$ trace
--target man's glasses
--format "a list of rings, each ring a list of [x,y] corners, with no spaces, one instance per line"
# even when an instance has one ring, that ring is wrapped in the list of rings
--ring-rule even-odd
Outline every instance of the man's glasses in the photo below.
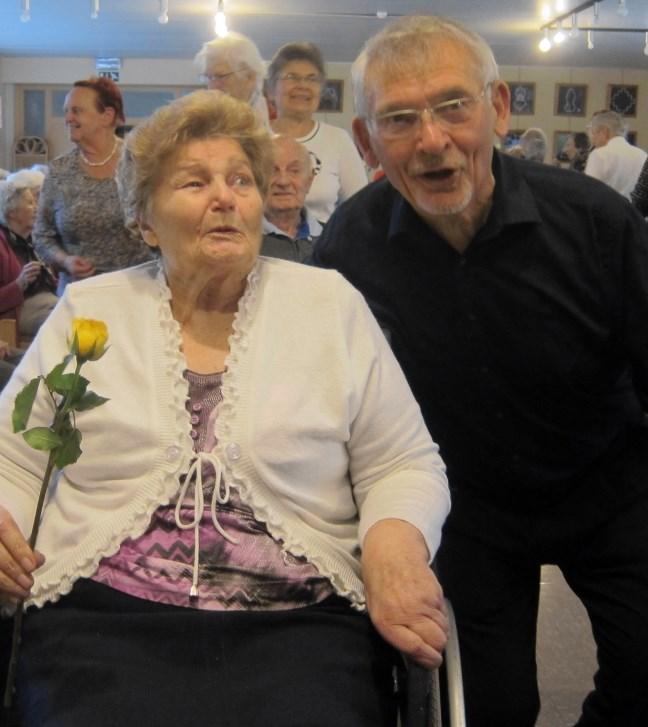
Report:
[[[379,114],[371,118],[370,122],[378,134],[386,139],[399,139],[411,137],[420,131],[423,115],[427,114],[429,119],[443,128],[450,129],[469,122],[473,119],[478,102],[484,97],[490,85],[489,83],[478,96],[467,96],[449,100],[421,109],[400,109]]]
[[[318,74],[311,74],[304,76],[293,73],[287,73],[279,76],[279,80],[296,84],[301,83],[309,85],[320,85],[324,79]]]

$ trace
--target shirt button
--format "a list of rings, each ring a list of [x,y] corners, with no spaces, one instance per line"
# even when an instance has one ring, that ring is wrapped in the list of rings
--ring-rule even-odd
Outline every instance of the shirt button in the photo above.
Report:
[[[226,447],[225,451],[227,456],[229,460],[235,461],[241,458],[241,451],[240,446],[236,443],[229,443]]]
[[[175,461],[181,456],[181,451],[180,447],[173,445],[175,446],[169,446],[166,450],[166,457],[168,461]]]
[[[202,410],[202,404],[200,403],[194,403],[192,406],[192,411],[197,412],[203,411]]]
[[[200,422],[200,418],[197,414],[193,414],[190,418],[191,424],[193,424],[194,425],[199,423]]]
[[[190,433],[191,438],[194,439],[194,440],[198,438],[198,432],[194,429],[192,429]]]

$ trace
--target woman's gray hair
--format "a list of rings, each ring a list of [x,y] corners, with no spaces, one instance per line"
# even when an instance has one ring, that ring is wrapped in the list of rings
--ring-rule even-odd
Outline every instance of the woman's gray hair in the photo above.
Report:
[[[200,90],[181,97],[155,111],[151,117],[136,127],[127,135],[117,171],[117,185],[127,227],[135,236],[139,237],[138,221],[146,211],[154,192],[161,182],[165,163],[187,143],[210,139],[231,139],[238,142],[249,160],[254,178],[262,196],[266,194],[273,167],[274,152],[270,135],[254,111],[248,104],[217,91]]]
[[[254,42],[246,36],[236,32],[230,31],[226,37],[216,38],[204,44],[194,58],[194,63],[200,75],[204,76],[208,74],[211,67],[222,60],[228,63],[233,70],[250,70],[255,74],[257,91],[261,91],[265,73],[265,66],[258,49]]]
[[[8,216],[12,213],[19,207],[23,193],[30,189],[29,185],[11,182],[8,178],[0,181],[0,223],[8,226]]]
[[[533,127],[528,129],[521,135],[519,143],[523,153],[523,158],[532,161],[544,163],[546,158],[548,143],[546,136],[542,129]]]
[[[484,86],[499,79],[499,70],[491,49],[483,38],[456,21],[438,16],[408,16],[394,21],[366,42],[360,54],[352,66],[351,73],[356,114],[362,118],[368,118],[372,109],[372,99],[371,79],[391,79],[407,76],[420,77],[425,75],[430,55],[439,44],[446,43],[458,44],[473,55],[475,71],[481,76],[480,80]]]
[[[270,89],[274,89],[281,73],[286,65],[293,60],[310,62],[316,69],[324,82],[326,76],[326,72],[324,60],[320,49],[314,44],[310,42],[304,41],[302,42],[293,42],[287,43],[280,47],[273,57],[268,67],[267,76],[267,84]]]
[[[44,182],[46,175],[42,172],[31,168],[29,169],[21,169],[11,174],[7,177],[7,181],[11,182],[18,186],[40,191]]]

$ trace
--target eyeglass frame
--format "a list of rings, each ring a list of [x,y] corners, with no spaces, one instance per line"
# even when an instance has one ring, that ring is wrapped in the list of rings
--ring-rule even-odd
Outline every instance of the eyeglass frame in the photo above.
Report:
[[[325,78],[320,74],[310,74],[306,76],[289,72],[289,73],[278,75],[278,81],[285,81],[289,83],[303,83],[309,85],[324,85]]]
[[[237,73],[242,72],[249,69],[242,67],[226,73],[220,74],[212,73],[214,74],[201,74],[201,80],[206,83],[217,81],[221,81],[228,77]]]
[[[437,112],[438,109],[448,108],[454,104],[461,102],[465,103],[469,101],[475,105],[485,97],[487,92],[494,82],[490,80],[483,88],[479,94],[475,95],[458,97],[444,101],[431,105],[426,105],[422,109],[408,108],[397,109],[368,117],[367,122],[373,129],[375,133],[385,135],[378,127],[378,122],[383,119],[392,118],[402,114],[416,114],[417,118],[417,123],[415,127],[400,134],[392,135],[387,134],[385,138],[398,139],[404,139],[418,132],[421,127],[423,114],[427,113],[430,119],[440,126],[445,129],[450,129],[461,126],[463,124],[468,123],[469,119],[465,121],[452,123],[438,117]]]

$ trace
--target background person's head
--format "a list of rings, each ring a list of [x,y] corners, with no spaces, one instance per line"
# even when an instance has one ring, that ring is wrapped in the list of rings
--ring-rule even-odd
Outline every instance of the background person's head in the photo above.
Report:
[[[613,138],[617,136],[624,136],[626,131],[626,126],[623,118],[619,113],[609,110],[603,110],[594,113],[591,121],[587,128],[591,143],[594,148],[600,148],[606,145]]]
[[[294,212],[298,214],[304,206],[306,196],[311,186],[314,176],[312,158],[307,148],[302,144],[291,137],[282,135],[273,136],[274,158],[274,163],[265,204],[265,215],[271,222],[288,212]]]
[[[19,180],[16,184],[6,179],[0,182],[0,223],[22,237],[26,237],[31,233],[36,215],[36,202],[31,190],[28,186]]]
[[[121,92],[117,85],[111,79],[100,77],[93,77],[73,83],[71,91],[67,94],[64,105],[64,113],[65,121],[71,141],[75,143],[94,140],[101,135],[113,135],[117,126],[125,121],[123,100]]]
[[[381,165],[390,181],[423,219],[430,222],[436,217],[464,213],[472,215],[489,202],[494,185],[491,167],[495,134],[504,137],[508,125],[510,96],[507,85],[498,79],[498,68],[490,49],[483,39],[454,21],[428,16],[403,18],[390,24],[368,41],[351,70],[358,116],[353,123],[356,140],[363,151],[365,159],[371,166]]]
[[[37,203],[46,174],[41,171],[31,168],[29,169],[21,169],[11,174],[7,177],[7,181],[11,182],[20,187],[25,187],[30,189],[36,202]]]
[[[235,31],[222,38],[216,38],[204,44],[193,60],[202,80],[210,90],[219,90],[242,101],[249,102],[255,91],[260,93],[263,83],[265,68],[257,46],[247,37]]]
[[[540,128],[529,128],[521,135],[519,143],[522,150],[523,159],[544,163],[546,157],[548,144],[546,135]]]
[[[272,59],[268,67],[267,78],[267,88],[268,96],[274,103],[278,116],[305,117],[309,117],[316,112],[319,106],[323,85],[326,78],[325,64],[321,52],[317,46],[309,42],[292,42],[281,46]]]

